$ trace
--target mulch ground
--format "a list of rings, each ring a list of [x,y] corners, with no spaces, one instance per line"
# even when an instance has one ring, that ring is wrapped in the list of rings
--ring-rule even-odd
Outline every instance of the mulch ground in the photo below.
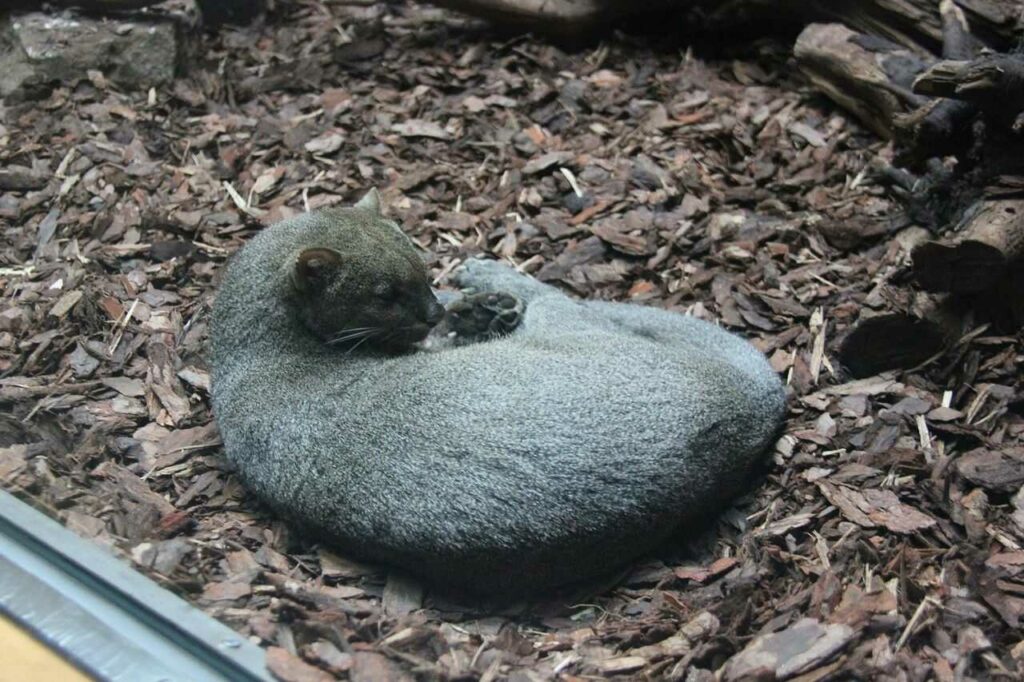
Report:
[[[901,295],[909,248],[923,237],[873,174],[893,151],[810,90],[779,46],[747,46],[741,59],[714,59],[622,38],[574,53],[532,39],[495,37],[467,20],[424,7],[348,7],[284,2],[265,25],[205,37],[187,75],[151,93],[122,94],[96,74],[43,100],[0,108],[0,162],[16,167],[19,189],[0,192],[0,482],[268,649],[272,669],[285,680],[509,679],[799,679],[950,680],[1016,678],[1024,668],[1024,515],[1020,339],[976,328],[951,351],[911,371],[852,380],[836,360],[837,343],[861,315],[886,312]],[[350,203],[371,186],[381,187],[391,212],[423,247],[440,283],[467,256],[490,253],[583,296],[668,307],[715,321],[749,338],[767,354],[790,388],[790,414],[765,481],[707,532],[640,564],[619,583],[576,596],[491,610],[448,601],[403,578],[339,555],[288,528],[248,497],[224,460],[209,406],[208,321],[219,273],[229,255],[265,225],[308,208]]]

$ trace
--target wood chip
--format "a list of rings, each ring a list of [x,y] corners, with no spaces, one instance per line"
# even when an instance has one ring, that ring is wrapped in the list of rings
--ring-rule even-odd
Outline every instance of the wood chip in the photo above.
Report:
[[[523,166],[522,172],[527,175],[531,175],[541,173],[552,169],[561,164],[565,164],[573,158],[573,154],[569,152],[556,151],[544,154],[531,160]]]
[[[723,679],[729,682],[754,679],[783,680],[815,669],[823,665],[840,652],[854,639],[855,631],[846,625],[838,624],[823,624],[814,619],[804,618],[781,632],[756,637],[743,651],[729,660],[725,667]]]
[[[908,534],[932,527],[937,522],[933,518],[908,505],[901,503],[898,497],[890,490],[868,489],[861,491],[843,486],[837,486],[820,480],[817,484],[826,498],[841,510],[848,519],[862,526],[869,528],[881,525],[896,533]]]
[[[266,664],[269,671],[281,682],[330,682],[335,679],[333,676],[307,663],[295,655],[280,647],[272,646],[267,648]]]
[[[405,122],[396,124],[392,126],[392,130],[405,137],[424,137],[445,140],[451,136],[443,128],[436,123],[419,119],[411,119]]]
[[[609,676],[625,674],[635,672],[645,667],[648,663],[644,658],[636,656],[625,656],[596,662],[595,667],[599,673]]]
[[[966,453],[957,460],[957,471],[965,478],[975,484],[996,492],[1013,493],[1019,491],[1024,483],[1024,447],[1013,447],[994,450],[984,448],[976,449]]]

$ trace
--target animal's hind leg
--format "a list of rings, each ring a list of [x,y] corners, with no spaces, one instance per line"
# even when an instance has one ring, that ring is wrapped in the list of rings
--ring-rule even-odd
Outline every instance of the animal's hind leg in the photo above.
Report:
[[[486,292],[511,294],[526,304],[540,296],[563,295],[558,290],[499,262],[493,260],[471,259],[454,272],[454,279],[457,285],[476,293]]]
[[[591,314],[603,317],[605,323],[654,341],[665,349],[666,355],[687,364],[703,386],[707,397],[716,392],[723,396],[732,409],[748,409],[750,414],[766,416],[780,414],[785,400],[781,383],[765,357],[757,348],[740,337],[710,323],[690,316],[638,305],[601,302],[585,302],[585,306]],[[755,428],[773,428],[773,418],[753,420]],[[756,438],[768,438],[771,434],[763,433]]]
[[[648,306],[598,301],[586,301],[582,304],[592,312],[600,316],[610,325],[630,331],[639,336],[662,343],[673,344],[684,344],[713,350],[721,343],[731,346],[738,342],[733,336],[713,325],[689,316]]]

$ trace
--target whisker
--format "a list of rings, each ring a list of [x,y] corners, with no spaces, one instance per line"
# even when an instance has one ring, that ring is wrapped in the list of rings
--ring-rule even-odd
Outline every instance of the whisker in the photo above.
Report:
[[[353,328],[348,328],[342,329],[337,332],[336,336],[343,336],[347,334],[375,329],[378,327],[355,327]]]
[[[379,331],[379,327],[367,327],[354,330],[346,330],[342,332],[337,336],[327,342],[332,345],[339,344],[358,339],[370,336]]]
[[[344,353],[349,356],[354,351],[367,340],[373,336],[373,334],[368,334],[361,339]]]
[[[338,345],[367,336],[367,332],[360,332],[334,338],[327,341],[328,345]]]

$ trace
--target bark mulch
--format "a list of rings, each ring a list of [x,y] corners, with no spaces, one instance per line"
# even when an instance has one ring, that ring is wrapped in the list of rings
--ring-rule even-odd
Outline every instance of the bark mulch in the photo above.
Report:
[[[0,486],[18,493],[269,650],[270,667],[284,680],[544,679],[834,679],[949,680],[1018,678],[1024,660],[1024,461],[1019,339],[975,328],[950,352],[911,370],[852,381],[835,359],[839,343],[862,310],[892,310],[910,247],[923,238],[873,172],[893,151],[810,91],[781,47],[747,45],[743,58],[712,60],[623,38],[572,53],[526,38],[499,38],[471,22],[424,6],[352,7],[308,1],[281,4],[265,25],[205,37],[192,69],[171,86],[147,93],[120,94],[98,74],[37,101],[0,108],[0,460]],[[462,259],[483,253],[513,260],[534,275],[588,297],[635,301],[689,312],[741,333],[766,353],[791,390],[789,419],[764,482],[711,529],[636,566],[621,582],[574,598],[488,609],[449,602],[377,567],[362,565],[298,535],[248,498],[224,460],[209,406],[208,313],[225,259],[263,226],[307,208],[350,203],[371,185],[382,188],[390,210],[424,248],[440,284]]]

